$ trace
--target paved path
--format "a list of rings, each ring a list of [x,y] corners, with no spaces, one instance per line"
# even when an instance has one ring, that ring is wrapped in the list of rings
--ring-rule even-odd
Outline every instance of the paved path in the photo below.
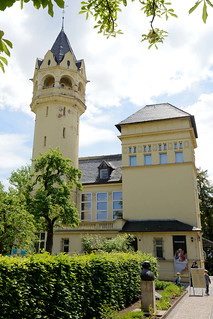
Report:
[[[188,292],[174,309],[171,312],[166,318],[167,319],[213,319],[213,276],[209,278],[211,278],[211,282],[209,291],[210,295],[208,296],[205,295],[205,288],[203,291],[203,297],[202,294],[202,289],[198,288],[195,288],[195,295],[193,295],[193,290],[191,290],[192,296]],[[189,291],[190,293],[190,287],[189,289],[188,287]]]

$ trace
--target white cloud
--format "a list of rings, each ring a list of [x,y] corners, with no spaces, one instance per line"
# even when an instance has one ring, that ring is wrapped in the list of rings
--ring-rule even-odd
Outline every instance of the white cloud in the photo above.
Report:
[[[31,149],[26,146],[26,144],[29,140],[29,137],[25,135],[21,134],[0,134],[0,174],[4,175],[4,174],[13,169],[19,168],[21,166],[26,165],[27,162],[31,156]]]
[[[187,11],[194,5],[194,0],[180,0],[171,5],[180,18],[170,18],[167,22],[158,19],[155,23],[156,27],[161,26],[169,31],[169,36],[164,43],[159,45],[159,50],[147,50],[148,44],[141,41],[141,34],[146,33],[149,26],[149,18],[145,19],[137,2],[130,3],[119,15],[120,28],[126,33],[115,38],[107,39],[92,29],[93,22],[90,20],[86,22],[84,16],[77,14],[79,3],[73,3],[66,9],[65,22],[65,31],[70,41],[77,58],[84,58],[86,64],[87,78],[91,81],[87,86],[87,102],[88,108],[81,122],[80,133],[80,146],[84,147],[90,145],[95,147],[95,143],[101,142],[108,142],[110,138],[114,140],[116,134],[109,128],[122,119],[122,112],[125,118],[132,113],[133,104],[135,109],[158,100],[159,96],[165,95],[169,96],[188,91],[193,92],[194,87],[201,91],[200,81],[208,81],[213,79],[212,67],[213,63],[213,44],[210,40],[213,26],[213,10],[209,9],[209,15],[207,25],[202,24],[201,9],[189,16]],[[11,8],[0,14],[2,28],[5,32],[5,37],[13,41],[14,47],[5,75],[0,75],[0,110],[6,107],[12,110],[21,110],[29,113],[32,94],[32,84],[29,80],[33,75],[36,58],[41,57],[50,49],[61,27],[61,10],[55,8],[55,18],[50,18],[45,10],[35,10],[28,4],[24,4],[24,11],[19,9],[19,2]],[[211,107],[213,99],[211,95],[201,95],[199,101],[186,109],[194,115],[197,123],[199,137],[198,141],[197,162],[203,169],[207,169],[213,174],[212,154],[209,146],[212,136],[212,114]],[[24,137],[18,136],[20,152],[11,141],[6,145],[0,147],[0,167],[8,164],[8,169],[22,165],[25,158],[30,158],[29,151]],[[124,112],[123,104],[124,100],[129,102],[130,107]],[[6,130],[4,140],[9,140]],[[120,116],[116,113],[115,109],[120,111]],[[27,156],[22,156],[26,152]],[[14,131],[14,139],[16,135]]]
[[[195,116],[197,127],[198,133],[198,137],[197,141],[198,147],[196,150],[196,163],[197,167],[201,167],[204,170],[208,170],[209,177],[213,182],[213,167],[212,163],[213,153],[212,143],[213,139],[213,131],[212,127],[213,119],[213,94],[202,94],[199,99],[195,104],[189,106],[184,110]]]

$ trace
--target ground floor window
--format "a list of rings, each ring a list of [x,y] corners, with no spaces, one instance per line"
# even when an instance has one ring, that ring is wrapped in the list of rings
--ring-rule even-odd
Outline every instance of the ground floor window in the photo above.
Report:
[[[164,258],[163,257],[163,239],[161,238],[155,238],[154,242],[155,250],[155,256],[160,259]]]
[[[35,242],[35,252],[37,253],[41,253],[45,251],[45,232],[41,232],[43,233],[39,233],[35,234],[37,235],[37,238]]]
[[[62,242],[62,250],[64,253],[68,253],[69,251],[69,239],[63,239]]]

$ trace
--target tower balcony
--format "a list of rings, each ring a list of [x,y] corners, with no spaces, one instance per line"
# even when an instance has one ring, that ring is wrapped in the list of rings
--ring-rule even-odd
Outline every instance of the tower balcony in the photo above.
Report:
[[[40,89],[36,90],[36,92],[34,92],[33,97],[34,98],[41,96],[52,95],[65,95],[75,97],[80,99],[84,101],[85,99],[83,94],[77,90],[73,89],[74,88],[58,87],[53,86],[49,87],[43,87]]]

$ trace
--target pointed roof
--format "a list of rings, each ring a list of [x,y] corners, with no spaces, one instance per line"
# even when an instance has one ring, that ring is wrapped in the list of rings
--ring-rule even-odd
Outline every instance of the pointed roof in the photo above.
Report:
[[[69,41],[65,33],[62,28],[59,34],[54,43],[51,49],[51,53],[52,52],[57,63],[58,65],[62,61],[66,53],[70,51],[72,54],[74,58],[75,62],[77,62],[77,60],[71,46]]]
[[[161,103],[163,104],[159,104],[147,105],[138,111],[116,125],[116,126],[121,133],[121,125],[132,124],[147,122],[173,119],[190,117],[193,129],[194,129],[195,137],[199,137],[197,135],[197,131],[194,116],[168,103]]]

